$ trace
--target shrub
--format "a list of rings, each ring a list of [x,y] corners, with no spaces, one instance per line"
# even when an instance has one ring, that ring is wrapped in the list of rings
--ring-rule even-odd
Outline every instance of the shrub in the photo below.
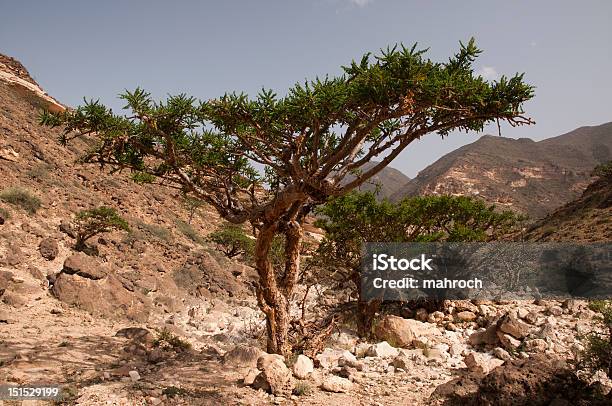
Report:
[[[589,304],[590,309],[600,314],[600,324],[602,322],[603,332],[592,332],[583,338],[585,349],[581,355],[579,366],[588,369],[594,373],[602,369],[612,379],[612,301],[606,300],[600,300],[594,301]]]
[[[40,207],[41,203],[40,199],[32,193],[26,189],[21,188],[17,187],[13,187],[3,190],[0,194],[0,199],[8,203],[16,206],[21,208],[25,210],[30,214],[35,214]]]
[[[298,381],[295,385],[294,389],[293,390],[293,394],[297,396],[309,395],[312,391],[312,389],[308,382]]]
[[[77,237],[75,249],[82,250],[85,246],[86,241],[96,235],[114,230],[122,230],[129,231],[128,223],[121,217],[117,213],[114,209],[104,206],[89,210],[84,210],[76,214],[74,225]]]
[[[594,168],[594,169],[590,175],[598,177],[603,178],[612,177],[612,161],[603,164],[601,164]]]
[[[159,347],[163,349],[168,349],[177,351],[181,351],[186,350],[191,348],[191,344],[174,334],[170,331],[165,328],[158,332],[158,336],[154,341],[154,346]]]
[[[209,241],[215,243],[218,247],[228,258],[232,258],[241,255],[246,258],[250,258],[254,251],[255,243],[254,239],[250,238],[239,225],[235,225],[230,223],[225,223],[207,237]]]

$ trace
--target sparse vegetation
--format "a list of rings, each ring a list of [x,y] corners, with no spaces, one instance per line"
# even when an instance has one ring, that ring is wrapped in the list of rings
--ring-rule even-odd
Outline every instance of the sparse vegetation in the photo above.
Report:
[[[1,207],[0,208],[0,217],[4,219],[4,220],[8,220],[10,217],[10,212],[8,210]]]
[[[205,241],[202,237],[191,225],[184,221],[176,218],[175,222],[177,229],[184,235],[192,241],[198,244],[201,244]]]
[[[306,396],[312,393],[312,388],[310,384],[308,382],[304,381],[297,381],[293,390],[293,394],[297,396]]]
[[[612,161],[602,164],[598,165],[593,171],[591,176],[596,176],[601,178],[605,178],[612,177]]]
[[[76,238],[75,249],[80,250],[86,248],[86,241],[99,234],[116,230],[122,230],[129,231],[129,225],[114,209],[104,206],[89,210],[83,210],[77,214],[74,223],[74,228],[77,236]]]
[[[38,197],[28,190],[20,187],[10,187],[0,192],[0,200],[13,205],[21,208],[26,211],[30,214],[35,214],[41,205],[41,201]]]
[[[589,369],[594,373],[602,369],[610,379],[612,376],[612,301],[608,300],[598,300],[590,303],[588,308],[600,314],[600,321],[603,332],[591,332],[583,338],[585,349],[578,364],[581,367]]]
[[[154,224],[144,222],[140,220],[136,220],[135,223],[137,227],[141,229],[159,239],[168,242],[171,240],[172,235],[170,231],[164,227]]]
[[[187,350],[191,348],[191,344],[177,336],[168,329],[164,328],[158,332],[158,334],[153,344],[157,347],[167,350],[182,351]]]

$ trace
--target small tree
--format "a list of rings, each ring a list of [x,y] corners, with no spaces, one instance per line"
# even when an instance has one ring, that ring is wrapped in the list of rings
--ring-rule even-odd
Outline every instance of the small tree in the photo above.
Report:
[[[255,240],[247,235],[241,226],[229,223],[225,223],[208,236],[208,240],[216,244],[219,248],[229,259],[240,255],[246,258],[251,258],[253,254],[255,245]]]
[[[128,223],[121,217],[117,213],[113,208],[103,206],[89,210],[84,210],[77,213],[74,223],[74,227],[76,234],[76,238],[75,249],[79,251],[86,247],[86,241],[99,234],[116,230],[122,230],[129,231]]]
[[[321,218],[315,223],[325,231],[325,237],[321,243],[315,256],[318,268],[331,270],[338,282],[351,281],[358,298],[358,331],[361,336],[367,336],[371,329],[372,318],[379,305],[377,301],[368,302],[362,298],[361,285],[361,250],[364,243],[370,241],[405,242],[423,242],[444,241],[455,242],[486,241],[492,240],[510,231],[520,217],[509,211],[497,212],[494,206],[488,206],[480,200],[461,196],[428,196],[407,198],[397,203],[392,203],[386,200],[378,202],[373,192],[358,193],[354,193],[334,199],[318,209]]]
[[[472,40],[445,62],[438,63],[424,57],[425,50],[396,46],[373,57],[368,53],[344,68],[344,75],[301,83],[291,88],[286,96],[279,98],[272,91],[264,90],[254,99],[235,93],[204,102],[182,95],[170,97],[164,102],[156,102],[141,88],[122,95],[130,114],[118,115],[96,101],[87,102],[84,106],[57,114],[45,113],[41,119],[43,124],[65,127],[62,143],[83,135],[95,137],[98,145],[82,161],[154,175],[163,184],[175,186],[211,205],[228,221],[237,224],[249,222],[256,231],[255,264],[259,277],[257,297],[260,308],[267,316],[268,352],[288,355],[292,349],[288,339],[290,301],[297,281],[304,220],[313,208],[330,197],[343,195],[370,179],[384,168],[413,142],[429,134],[447,135],[453,131],[482,131],[486,123],[506,121],[512,125],[531,124],[531,120],[523,115],[522,104],[533,97],[533,87],[524,83],[522,74],[490,83],[474,72],[473,62],[481,52]],[[282,266],[275,266],[269,255],[275,236],[283,236],[285,259]],[[263,176],[252,166],[253,162],[261,165]]]

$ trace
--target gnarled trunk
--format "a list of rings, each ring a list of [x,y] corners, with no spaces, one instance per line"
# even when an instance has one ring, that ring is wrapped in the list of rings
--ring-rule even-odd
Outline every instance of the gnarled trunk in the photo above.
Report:
[[[302,234],[302,226],[296,221],[289,221],[279,230],[278,223],[265,223],[259,231],[255,248],[255,258],[256,266],[259,276],[259,285],[257,291],[258,304],[266,316],[267,334],[267,352],[281,354],[287,356],[291,351],[288,335],[290,320],[290,303],[291,295],[296,284],[299,267],[300,249]],[[286,236],[285,253],[285,265],[283,271],[277,273],[269,257],[270,250],[274,237],[279,231]]]

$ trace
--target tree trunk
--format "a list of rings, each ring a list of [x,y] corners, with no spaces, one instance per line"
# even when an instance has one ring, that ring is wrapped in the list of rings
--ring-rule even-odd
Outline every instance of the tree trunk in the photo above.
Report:
[[[295,221],[291,221],[286,224],[281,233],[286,235],[285,256],[285,265],[283,274],[277,274],[269,257],[270,248],[274,237],[278,230],[278,223],[264,224],[259,231],[255,248],[255,258],[256,266],[259,276],[259,285],[257,291],[258,304],[266,316],[267,336],[267,352],[288,356],[291,352],[291,345],[289,341],[288,332],[290,321],[290,300],[297,278],[299,267],[299,256],[302,234],[301,224]]]
[[[376,299],[367,301],[363,296],[360,273],[355,271],[352,275],[352,279],[356,287],[358,295],[357,308],[357,333],[360,338],[369,338],[372,334],[372,327],[375,314],[379,311],[380,307],[381,301]]]

